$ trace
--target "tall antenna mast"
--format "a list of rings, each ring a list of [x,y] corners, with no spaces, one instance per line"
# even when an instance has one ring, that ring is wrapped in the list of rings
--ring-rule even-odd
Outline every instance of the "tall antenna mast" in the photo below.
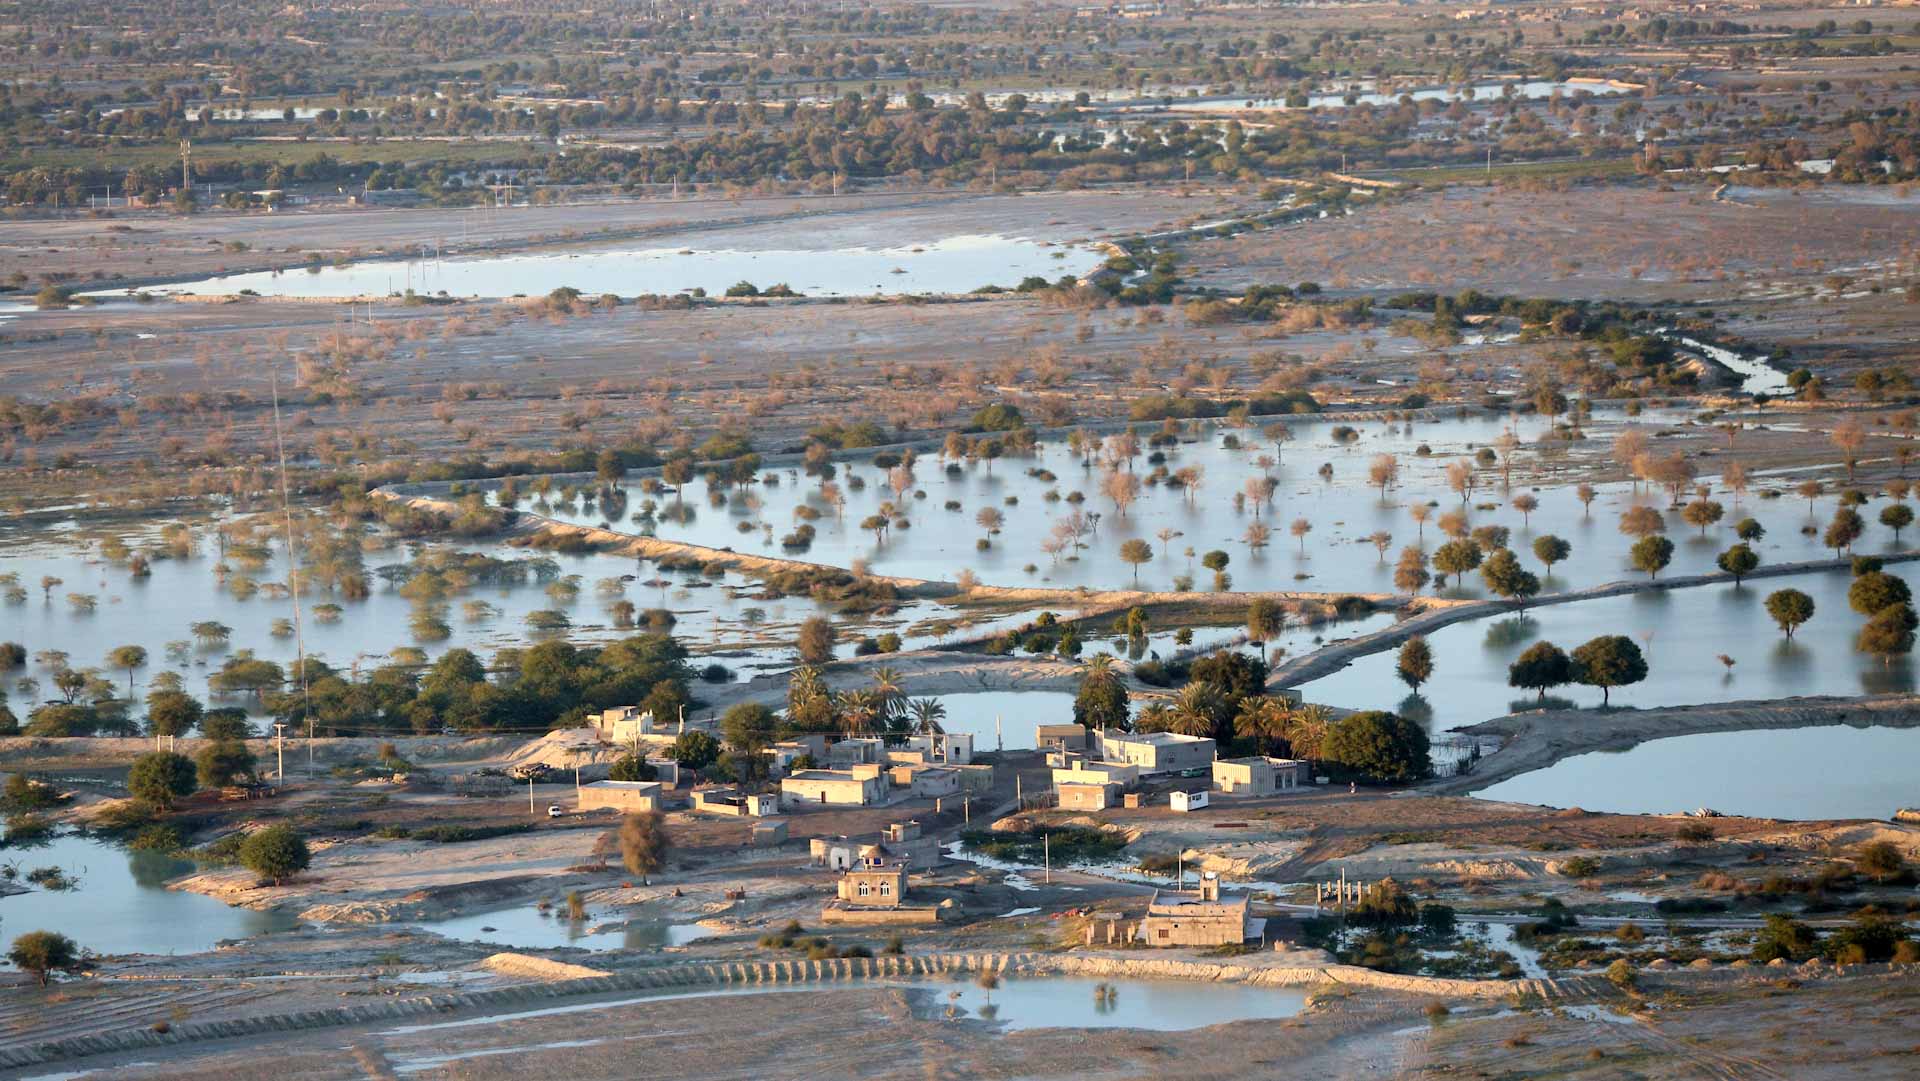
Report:
[[[182,186],[185,191],[192,191],[190,164],[192,145],[190,139],[183,138],[180,143],[182,167]]]
[[[296,644],[296,666],[308,728],[308,772],[310,779],[313,773],[313,753],[314,727],[304,655],[303,629],[298,586],[298,553],[291,516],[288,477],[277,386],[277,362],[269,365],[274,427],[285,533],[288,553],[288,579]]]

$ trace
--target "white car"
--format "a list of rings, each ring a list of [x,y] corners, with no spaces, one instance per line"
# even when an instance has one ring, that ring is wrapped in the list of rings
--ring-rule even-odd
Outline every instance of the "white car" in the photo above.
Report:
[[[560,805],[550,805],[547,812],[549,818],[557,818],[564,817],[565,813]]]

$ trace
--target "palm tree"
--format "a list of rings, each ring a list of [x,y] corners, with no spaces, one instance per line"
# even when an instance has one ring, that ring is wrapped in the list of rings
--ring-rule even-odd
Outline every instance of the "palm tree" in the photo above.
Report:
[[[1235,735],[1242,739],[1255,739],[1258,752],[1264,756],[1270,741],[1285,740],[1292,717],[1291,704],[1284,700],[1260,696],[1248,696],[1243,702],[1235,720]]]
[[[1135,730],[1146,733],[1172,730],[1174,725],[1172,710],[1164,702],[1154,702],[1142,708],[1135,722]]]
[[[1325,705],[1307,704],[1290,710],[1291,717],[1286,733],[1292,754],[1301,759],[1317,760],[1333,720],[1331,711]]]
[[[1224,711],[1225,701],[1220,689],[1211,683],[1196,680],[1181,688],[1170,706],[1172,730],[1184,735],[1206,737],[1214,734],[1216,721]]]
[[[890,722],[904,713],[905,697],[901,674],[898,669],[891,666],[878,666],[871,674],[872,692],[876,697],[881,721]]]
[[[871,690],[857,689],[839,695],[839,710],[843,732],[850,737],[862,735],[871,729],[876,718],[880,713],[879,697]]]
[[[945,731],[942,723],[946,716],[945,706],[936,698],[922,698],[910,701],[907,707],[914,720],[914,728],[925,735]]]

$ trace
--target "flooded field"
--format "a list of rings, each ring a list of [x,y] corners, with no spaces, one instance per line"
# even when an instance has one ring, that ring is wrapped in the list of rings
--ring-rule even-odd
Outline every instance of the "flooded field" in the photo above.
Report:
[[[1270,988],[1223,982],[1046,977],[1005,979],[991,989],[969,983],[943,988],[916,985],[916,1013],[923,1017],[954,1020],[971,1019],[995,1022],[1010,1030],[1053,1028],[1123,1028],[1158,1031],[1179,1031],[1241,1020],[1290,1018],[1305,1009],[1305,992],[1290,988]]]
[[[0,849],[0,865],[17,873],[7,884],[27,891],[0,898],[0,931],[8,937],[33,929],[64,933],[98,954],[138,953],[168,955],[212,950],[219,942],[291,929],[296,921],[290,915],[233,907],[205,895],[165,889],[165,881],[193,872],[195,864],[154,852],[131,851],[77,834],[65,834],[42,843],[12,844]],[[51,889],[27,883],[27,876],[42,868],[58,868],[72,885],[69,889]]]
[[[1474,793],[1481,798],[1556,806],[1577,805],[1593,813],[1672,814],[1706,808],[1732,815],[1787,819],[1888,818],[1898,809],[1920,803],[1920,785],[1910,764],[1920,759],[1920,729],[1828,727],[1697,734],[1652,740],[1622,752],[1595,752],[1567,758],[1547,768],[1511,778]]]
[[[1341,671],[1301,686],[1306,698],[1357,709],[1390,709],[1427,719],[1433,731],[1477,722],[1516,710],[1536,708],[1535,694],[1508,686],[1508,666],[1531,644],[1547,639],[1567,651],[1598,635],[1625,634],[1641,646],[1649,668],[1646,680],[1611,691],[1614,706],[1670,706],[1795,696],[1875,694],[1914,690],[1917,674],[1911,657],[1901,656],[1887,664],[1855,650],[1854,640],[1865,619],[1848,608],[1849,573],[1833,572],[1753,580],[1742,586],[1714,585],[1670,593],[1657,591],[1551,606],[1448,626],[1428,637],[1436,660],[1433,678],[1415,699],[1395,675],[1396,653],[1389,651],[1364,657]],[[1797,588],[1815,600],[1816,614],[1789,641],[1763,608],[1770,591]],[[1599,705],[1599,690],[1575,685],[1552,690],[1551,695],[1583,705]],[[1920,572],[1898,563],[1887,569],[1912,584]]]
[[[679,924],[661,920],[625,919],[608,912],[590,910],[586,919],[572,920],[561,905],[545,909],[525,904],[519,907],[467,914],[442,920],[417,923],[414,928],[454,939],[487,943],[518,949],[567,947],[598,951],[625,950],[651,950],[681,946],[712,936],[713,932],[694,924]]]
[[[968,293],[985,286],[1013,287],[1031,275],[1052,280],[1088,272],[1104,259],[1097,251],[997,235],[961,235],[891,247],[807,249],[645,248],[565,250],[529,255],[441,258],[315,266],[307,270],[243,273],[157,287],[150,292],[173,294],[255,294],[266,297],[331,298],[413,293],[459,297],[542,296],[565,285],[590,296],[668,295],[695,290],[719,297],[743,281],[765,290],[781,284],[802,295],[836,297],[880,295]]]
[[[1703,531],[1687,525],[1664,491],[1623,483],[1596,486],[1592,505],[1583,505],[1572,486],[1553,480],[1567,458],[1605,455],[1612,436],[1631,426],[1652,440],[1687,423],[1680,414],[1649,414],[1630,426],[1613,419],[1593,424],[1588,437],[1551,456],[1534,452],[1542,421],[1522,419],[1511,490],[1504,486],[1502,465],[1480,465],[1466,497],[1449,485],[1448,465],[1491,449],[1508,426],[1492,417],[1402,424],[1288,417],[1289,435],[1276,445],[1260,428],[1208,428],[1195,440],[1151,448],[1143,424],[1136,456],[1109,467],[1060,443],[1044,444],[1033,458],[951,461],[923,455],[908,476],[856,461],[839,468],[831,489],[791,468],[773,471],[779,483],[744,486],[696,480],[675,493],[630,486],[615,512],[557,488],[516,505],[557,519],[722,548],[851,567],[857,560],[878,573],[949,582],[968,570],[988,584],[1102,588],[1212,589],[1217,579],[1201,560],[1208,551],[1225,552],[1231,589],[1394,592],[1393,563],[1402,547],[1419,544],[1430,553],[1447,539],[1440,519],[1458,511],[1469,529],[1492,526],[1508,529],[1508,543],[1549,593],[1635,576],[1619,521],[1630,506],[1649,506],[1676,547],[1666,575],[1711,572],[1737,521],[1751,516],[1767,533],[1753,548],[1765,564],[1831,557],[1817,530],[1834,511],[1831,494],[1808,503],[1791,495],[1799,477],[1755,477],[1744,496],[1726,491],[1712,474],[1696,478],[1713,489],[1723,517]],[[1549,569],[1532,554],[1532,541],[1549,533],[1570,543],[1572,555]],[[1894,550],[1894,535],[1871,521],[1872,508],[1860,553]],[[1398,480],[1383,492],[1368,483],[1375,460],[1392,454]],[[1445,596],[1487,597],[1479,574],[1469,574]],[[1151,549],[1139,564],[1122,562],[1121,546],[1141,540]],[[1139,481],[1119,502],[1107,492],[1114,474]],[[1271,502],[1246,496],[1265,477],[1273,481]],[[813,530],[809,543],[786,543],[802,524]]]

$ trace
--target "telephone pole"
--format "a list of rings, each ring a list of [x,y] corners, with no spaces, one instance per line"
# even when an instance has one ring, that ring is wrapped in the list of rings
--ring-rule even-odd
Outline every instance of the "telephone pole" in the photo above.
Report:
[[[276,774],[276,780],[284,785],[284,761],[283,738],[286,725],[282,722],[275,722],[275,746],[277,763]]]
[[[182,170],[182,187],[184,191],[192,191],[190,164],[192,145],[190,139],[183,138],[180,143]]]

